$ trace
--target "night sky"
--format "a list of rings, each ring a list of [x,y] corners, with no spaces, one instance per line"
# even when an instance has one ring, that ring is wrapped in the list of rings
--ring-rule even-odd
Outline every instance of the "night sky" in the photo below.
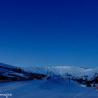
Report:
[[[98,1],[96,0],[43,0],[0,0],[0,62],[7,63],[7,64],[23,66],[40,65],[38,66],[45,65],[65,65],[84,66],[88,66],[92,67],[98,65]]]

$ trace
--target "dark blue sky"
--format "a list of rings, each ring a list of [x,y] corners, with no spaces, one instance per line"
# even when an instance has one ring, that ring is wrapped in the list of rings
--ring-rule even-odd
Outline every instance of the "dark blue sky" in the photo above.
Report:
[[[0,0],[0,62],[2,62],[15,65],[29,65],[27,66],[36,65],[61,65],[92,66],[97,66],[98,64],[98,1],[96,0],[43,0]]]

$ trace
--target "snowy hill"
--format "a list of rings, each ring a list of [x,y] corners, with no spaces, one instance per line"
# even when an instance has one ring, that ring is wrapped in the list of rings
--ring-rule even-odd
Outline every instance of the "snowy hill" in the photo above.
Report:
[[[26,68],[17,67],[1,63],[0,64],[0,94],[12,93],[11,94],[13,95],[10,97],[15,98],[98,98],[98,92],[96,88],[98,84],[98,80],[97,67],[96,69],[88,68],[84,68],[69,66],[34,66]],[[0,98],[4,98],[5,97],[0,96]],[[5,81],[7,82],[4,82]],[[8,82],[9,81],[11,82]]]
[[[98,71],[97,69],[89,68],[84,68],[73,66],[32,66],[29,68],[25,68],[29,70],[27,71],[32,71],[30,72],[34,71],[32,72],[44,73],[51,72],[56,74],[63,75],[66,73],[72,74],[78,76],[88,75],[88,76],[92,75],[96,72]]]
[[[90,88],[82,87],[75,82],[74,81],[70,81],[70,85],[68,80],[65,80],[67,81],[62,80],[34,80],[30,81],[23,81],[19,82],[7,83],[0,84],[0,93],[4,93],[4,94],[8,93],[12,94],[12,97],[9,98],[98,98],[98,91],[96,89],[92,88]],[[2,96],[1,98],[3,98]]]
[[[82,85],[85,85],[89,87],[94,86],[97,84],[98,84],[98,78],[97,67],[96,69],[88,68],[84,68],[72,66],[33,66],[26,68],[17,67],[6,64],[0,63],[0,80],[1,82],[8,81],[19,81],[28,80],[41,79],[39,80],[43,79],[47,79],[48,80],[53,78],[56,79],[56,78],[60,79],[69,80],[69,79],[73,81],[77,82]]]
[[[4,81],[2,82],[7,81],[14,81],[27,80],[40,79],[46,76],[44,74],[34,73],[33,73],[26,71],[22,68],[9,65],[1,63],[0,64],[0,80],[1,82]]]
[[[16,73],[18,75],[22,76],[26,74],[35,73],[45,74],[49,74],[53,75],[51,74],[59,75],[63,76],[64,75],[67,73],[72,75],[75,76],[79,77],[82,76],[86,76],[91,77],[96,73],[98,72],[98,68],[84,68],[73,66],[33,66],[26,68],[28,67],[25,68],[24,66],[24,68],[13,66],[6,64],[0,63],[0,74],[3,74],[1,73],[5,74],[6,73],[7,74],[13,72],[11,73]]]
[[[62,77],[66,75],[67,74],[72,75],[74,77],[79,77],[88,76],[88,79],[90,79],[95,75],[93,74],[98,73],[98,68],[85,68],[73,66],[31,66],[30,68],[26,68],[26,70],[30,72],[41,73],[49,75],[60,75]]]

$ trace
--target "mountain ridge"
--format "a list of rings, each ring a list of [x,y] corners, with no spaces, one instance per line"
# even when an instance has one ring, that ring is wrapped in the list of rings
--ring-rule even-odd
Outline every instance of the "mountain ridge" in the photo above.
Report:
[[[98,76],[97,69],[87,68],[86,69],[84,68],[73,66],[32,66],[27,68],[23,67],[19,67],[13,66],[6,64],[0,63],[0,81],[19,81],[34,80],[40,80],[45,79],[49,80],[52,79],[57,80],[61,79],[66,80],[72,80],[78,82],[80,84],[87,85],[85,86],[90,86],[94,85],[95,87],[95,84],[98,84]]]

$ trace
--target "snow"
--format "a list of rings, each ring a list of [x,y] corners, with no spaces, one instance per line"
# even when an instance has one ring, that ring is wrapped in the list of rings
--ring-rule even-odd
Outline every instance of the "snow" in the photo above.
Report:
[[[80,87],[82,86],[72,81],[70,81],[70,85],[68,80],[63,81],[65,80],[54,80],[50,79],[52,80],[34,80],[30,81],[14,82],[4,83],[0,84],[0,93],[11,93],[12,95],[13,96],[9,98],[98,98],[98,91],[94,88]]]
[[[96,88],[92,87],[86,87],[86,86],[82,84],[78,84],[77,82],[70,80],[69,82],[68,78],[61,78],[67,73],[73,75],[71,76],[80,77],[86,75],[88,75],[90,78],[93,77],[94,73],[96,73],[98,69],[98,68],[85,68],[70,66],[40,66],[42,67],[37,66],[33,66],[29,68],[21,68],[23,69],[27,72],[42,73],[46,74],[50,76],[53,75],[50,79],[47,80],[45,77],[43,80],[38,80],[22,81],[4,82],[0,82],[0,94],[11,94],[13,95],[8,97],[11,98],[98,98],[98,90]],[[22,76],[25,75],[20,73],[9,70],[15,68],[17,68],[12,66],[0,63],[0,73],[6,76],[10,74],[14,74],[18,76]],[[4,96],[0,96],[0,98],[4,98]],[[7,68],[11,68],[9,69]]]
[[[98,72],[98,68],[85,68],[74,66],[30,66],[32,67],[24,68],[24,69],[30,72],[42,73],[47,74],[54,74],[63,76],[64,75],[67,73],[73,76],[78,77],[84,76],[88,76],[88,78],[92,78],[94,74]]]
[[[62,76],[66,74],[69,74],[76,77],[87,76],[90,78],[92,78],[94,74],[98,72],[98,68],[85,68],[74,66],[32,66],[30,67],[26,68],[28,67],[24,68],[26,67],[22,68],[22,69],[28,72],[38,73],[49,74],[49,75],[52,74],[61,75]],[[0,64],[0,73],[8,74],[9,73],[13,73],[13,72],[13,71],[9,69],[17,68],[17,67],[5,64],[1,63]],[[22,76],[22,74],[15,72],[17,73],[14,72],[16,75],[18,75]]]

